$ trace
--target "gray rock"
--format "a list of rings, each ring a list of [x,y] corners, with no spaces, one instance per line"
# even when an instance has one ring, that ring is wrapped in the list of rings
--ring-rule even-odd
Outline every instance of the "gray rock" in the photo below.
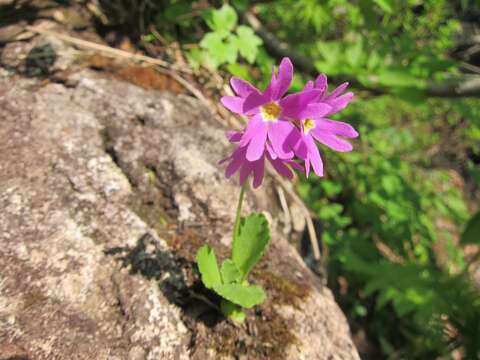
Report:
[[[235,204],[239,189],[235,182],[226,180],[218,161],[231,151],[218,121],[196,100],[188,96],[148,90],[118,80],[113,76],[83,69],[69,75],[75,87],[25,78],[10,71],[0,73],[0,332],[0,354],[35,359],[322,359],[358,359],[345,318],[330,293],[308,269],[282,233],[275,213],[279,207],[268,190],[272,183],[268,179],[262,189],[248,193],[245,211],[265,211],[272,220],[272,240],[265,257],[253,272],[251,280],[265,287],[268,295],[266,303],[248,312],[246,324],[238,326],[222,318],[212,305],[218,300],[201,287],[194,265],[195,251],[205,243],[212,244],[221,259],[228,254]]]

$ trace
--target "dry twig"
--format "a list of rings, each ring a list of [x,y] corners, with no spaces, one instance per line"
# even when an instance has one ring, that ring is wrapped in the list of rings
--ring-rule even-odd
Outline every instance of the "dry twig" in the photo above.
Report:
[[[35,33],[54,37],[71,44],[84,48],[92,50],[115,57],[119,57],[132,60],[146,63],[159,66],[163,68],[172,69],[185,73],[192,73],[191,69],[187,67],[182,67],[166,62],[166,61],[139,54],[135,54],[119,49],[113,48],[109,46],[73,37],[69,35],[59,33],[54,31],[32,26],[27,26],[25,30]]]

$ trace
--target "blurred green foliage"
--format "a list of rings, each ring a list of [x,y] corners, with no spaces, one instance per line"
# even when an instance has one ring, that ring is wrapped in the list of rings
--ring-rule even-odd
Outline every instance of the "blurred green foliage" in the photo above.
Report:
[[[247,79],[260,86],[268,79],[275,57],[241,15],[251,9],[264,27],[298,55],[311,61],[315,69],[339,81],[351,80],[357,99],[337,118],[355,125],[360,134],[353,152],[341,154],[322,149],[328,176],[324,178],[301,179],[297,189],[315,213],[322,228],[321,239],[329,248],[328,268],[329,282],[355,330],[362,327],[370,340],[387,359],[419,359],[450,358],[457,348],[465,359],[480,359],[480,297],[469,276],[469,262],[464,245],[478,246],[480,240],[479,215],[472,217],[473,195],[480,187],[480,102],[476,99],[432,99],[427,96],[426,87],[434,81],[453,78],[461,74],[458,62],[451,57],[457,35],[466,28],[461,23],[468,20],[480,27],[480,4],[478,0],[288,0],[266,1],[233,0],[229,2],[213,1],[145,1],[142,23],[151,24],[166,40],[180,42],[193,68],[205,67],[227,72]],[[298,72],[292,87],[297,91],[312,74]],[[156,37],[146,30],[141,34],[150,40]]]
[[[262,41],[254,32],[250,27],[242,25],[237,26],[238,17],[235,9],[226,3],[219,9],[212,9],[205,12],[203,16],[211,31],[205,34],[199,44],[201,48],[194,48],[188,54],[188,58],[191,65],[196,68],[202,64],[214,69],[223,64],[229,64],[233,67],[237,62],[239,55],[249,63],[253,64],[256,58]]]
[[[260,7],[260,13],[281,25],[275,33],[284,41],[295,44],[295,49],[310,58],[315,59],[314,63],[317,70],[333,76],[342,76],[355,79],[362,85],[374,88],[387,88],[403,98],[417,101],[427,81],[443,77],[448,70],[454,71],[454,64],[447,56],[446,50],[453,44],[453,33],[459,29],[459,22],[452,17],[452,11],[449,1],[428,0],[422,1],[415,0],[397,1],[390,0],[362,1],[334,0],[327,1],[301,0],[281,0],[272,5],[266,4]]]
[[[469,358],[477,358],[480,335],[480,298],[466,273],[466,264],[462,249],[458,244],[458,235],[469,218],[466,201],[468,197],[455,182],[451,170],[435,165],[434,156],[428,154],[443,140],[436,133],[438,114],[447,113],[461,121],[460,112],[452,113],[450,101],[429,100],[418,106],[400,102],[394,96],[387,95],[355,102],[342,115],[342,119],[356,125],[362,135],[355,151],[347,154],[340,154],[324,150],[329,178],[323,179],[313,178],[303,182],[299,188],[301,194],[318,215],[323,227],[322,240],[328,244],[330,255],[328,265],[331,284],[341,294],[337,278],[345,278],[349,288],[340,297],[343,306],[350,311],[349,317],[366,324],[372,336],[378,339],[384,353],[394,358],[434,358],[441,355],[446,356],[454,347],[462,345],[469,350]],[[459,143],[471,141],[467,132],[458,130],[448,135],[458,137]],[[449,324],[455,324],[461,336],[450,338],[444,333]],[[478,107],[477,103],[461,100],[458,105]]]

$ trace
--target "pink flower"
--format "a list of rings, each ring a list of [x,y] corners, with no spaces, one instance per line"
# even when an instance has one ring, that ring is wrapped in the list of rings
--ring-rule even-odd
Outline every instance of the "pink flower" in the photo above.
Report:
[[[290,86],[293,76],[293,66],[289,58],[283,58],[279,67],[278,74],[273,71],[271,81],[263,93],[247,82],[237,78],[232,78],[231,85],[237,96],[226,96],[221,99],[222,104],[233,112],[248,116],[250,120],[240,142],[240,147],[246,147],[246,160],[255,161],[261,158],[265,152],[267,142],[268,140],[273,150],[274,158],[289,159],[294,155],[292,147],[294,144],[288,141],[289,138],[296,138],[299,134],[299,129],[287,119],[297,116],[308,103],[318,98],[322,93],[320,89],[309,89],[303,92],[283,97]]]
[[[352,126],[344,122],[336,121],[328,119],[327,117],[345,108],[353,97],[352,91],[342,95],[349,83],[344,83],[339,86],[330,94],[327,93],[327,78],[323,73],[316,79],[315,84],[310,80],[306,85],[303,91],[310,91],[313,87],[322,91],[318,99],[308,105],[300,115],[298,119],[301,130],[300,136],[295,140],[294,150],[296,156],[305,161],[305,173],[308,178],[311,165],[316,175],[323,176],[323,163],[318,149],[315,140],[325,145],[333,150],[341,152],[347,152],[352,150],[352,145],[340,137],[351,138],[356,138],[359,134]]]
[[[259,159],[252,162],[246,158],[247,147],[238,146],[228,158],[221,161],[223,162],[228,161],[228,164],[225,171],[225,175],[228,179],[238,171],[240,174],[240,183],[242,186],[251,174],[253,177],[253,188],[258,188],[263,181],[265,168],[265,158],[271,163],[273,167],[280,175],[289,179],[293,179],[293,173],[290,167],[303,171],[303,167],[294,161],[292,160],[281,159],[275,156],[270,145],[267,143],[265,150]],[[227,132],[227,138],[232,142],[239,142],[243,135],[243,133],[237,132]]]
[[[323,176],[323,164],[316,141],[336,151],[344,152],[352,150],[352,145],[343,138],[357,138],[358,132],[347,123],[329,119],[328,117],[345,108],[354,96],[352,92],[344,93],[349,83],[342,83],[329,94],[327,78],[323,73],[314,81],[309,81],[301,92],[285,96],[293,78],[293,65],[287,57],[281,60],[278,72],[272,71],[271,81],[263,93],[246,81],[235,77],[231,79],[231,85],[236,95],[222,97],[221,101],[223,105],[233,112],[246,116],[249,120],[245,130],[241,132],[230,132],[226,135],[230,141],[239,143],[231,155],[223,161],[229,161],[225,173],[227,179],[239,170],[241,184],[245,183],[247,178],[252,174],[254,188],[261,185],[264,175],[265,158],[269,161],[279,174],[291,179],[293,175],[292,168],[304,171],[308,178],[311,167],[317,176]],[[304,161],[305,169],[297,162]]]
[[[308,91],[313,89],[317,89],[321,91],[319,98],[315,101],[318,102],[325,103],[331,106],[331,111],[326,115],[331,115],[345,108],[353,97],[354,93],[349,92],[342,94],[348,86],[348,82],[344,82],[336,88],[329,94],[327,93],[328,87],[328,80],[326,74],[320,74],[315,81],[308,81],[303,90],[304,91]]]

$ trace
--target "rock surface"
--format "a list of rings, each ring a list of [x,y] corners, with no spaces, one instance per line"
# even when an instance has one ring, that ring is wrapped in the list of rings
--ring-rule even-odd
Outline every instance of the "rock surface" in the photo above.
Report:
[[[238,326],[222,318],[215,309],[216,298],[201,288],[193,261],[196,250],[204,243],[212,244],[220,258],[227,256],[238,187],[233,181],[226,181],[218,161],[230,151],[219,122],[198,101],[186,95],[148,90],[120,80],[109,74],[78,68],[69,72],[68,81],[51,82],[47,79],[29,78],[15,72],[22,64],[0,67],[0,317],[0,359],[358,359],[345,318],[336,304],[331,293],[306,267],[294,248],[288,243],[276,221],[269,180],[261,189],[248,194],[244,211],[264,211],[271,220],[272,240],[265,257],[252,274],[252,281],[266,287],[268,298],[266,303],[248,312],[245,325]],[[4,50],[2,62],[24,55],[36,44],[50,42],[67,54],[75,51],[50,39],[36,38],[33,42],[9,44]],[[70,70],[61,50],[56,61],[64,70]]]

